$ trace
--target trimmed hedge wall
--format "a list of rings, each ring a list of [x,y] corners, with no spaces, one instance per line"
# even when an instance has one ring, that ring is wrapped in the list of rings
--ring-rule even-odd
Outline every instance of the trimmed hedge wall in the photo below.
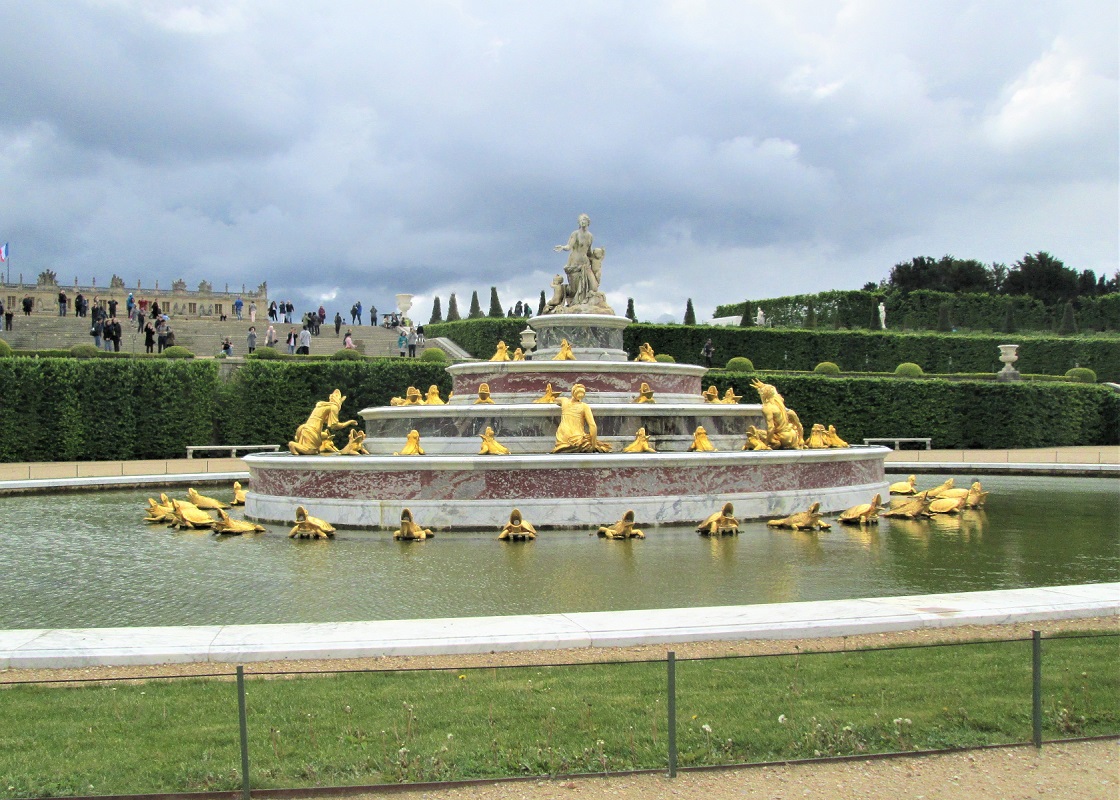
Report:
[[[479,318],[425,325],[425,338],[444,337],[449,338],[476,358],[483,360],[489,359],[495,352],[498,341],[504,341],[509,347],[511,351],[520,345],[520,333],[526,326],[526,320],[522,318]]]
[[[1120,395],[1105,387],[1064,383],[951,382],[942,380],[903,380],[888,378],[852,378],[721,372],[710,373],[704,384],[715,383],[721,394],[731,387],[744,396],[743,403],[758,403],[757,395],[749,386],[754,378],[773,384],[797,413],[807,431],[813,423],[833,424],[848,443],[860,444],[865,437],[931,437],[933,447],[941,449],[976,449],[1050,447],[1078,445],[1110,445],[1120,443]]]
[[[211,442],[218,367],[214,361],[136,359],[11,358],[0,360],[0,383],[5,389],[0,411],[0,461],[76,461],[183,457],[186,446]]]

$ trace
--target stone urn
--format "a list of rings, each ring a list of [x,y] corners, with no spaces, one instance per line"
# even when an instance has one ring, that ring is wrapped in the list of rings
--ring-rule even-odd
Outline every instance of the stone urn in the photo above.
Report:
[[[402,317],[406,317],[410,308],[412,307],[412,300],[415,295],[409,294],[397,294],[395,297],[398,310],[400,311]]]
[[[1020,380],[1020,374],[1013,365],[1017,360],[1017,351],[1020,345],[1014,344],[998,345],[1000,353],[999,359],[1004,365],[1003,369],[997,374],[999,380],[1007,381]]]

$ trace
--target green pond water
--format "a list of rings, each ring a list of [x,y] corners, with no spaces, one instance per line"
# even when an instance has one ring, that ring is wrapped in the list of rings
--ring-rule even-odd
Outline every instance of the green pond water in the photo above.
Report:
[[[290,541],[286,526],[270,525],[266,534],[222,538],[206,532],[177,532],[141,522],[149,491],[104,491],[3,498],[0,522],[0,629],[310,622],[545,613],[747,604],[1001,589],[1120,580],[1120,480],[1084,478],[991,477],[982,480],[991,493],[985,510],[925,521],[886,520],[863,529],[838,525],[820,535],[772,530],[763,523],[746,523],[739,536],[708,540],[687,527],[650,528],[646,540],[604,541],[581,530],[544,531],[531,543],[497,542],[494,534],[444,534],[422,543],[398,543],[386,532],[341,530],[333,541]],[[949,476],[919,476],[919,488],[934,486]],[[957,486],[967,486],[973,477],[956,473]],[[230,491],[209,487],[202,493],[222,497]],[[185,489],[169,492],[185,498]]]

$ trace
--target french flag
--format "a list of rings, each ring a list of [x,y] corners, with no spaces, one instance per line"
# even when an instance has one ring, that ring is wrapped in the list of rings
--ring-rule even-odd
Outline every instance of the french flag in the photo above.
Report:
[[[1,248],[0,246],[0,263],[6,262],[8,259],[8,251],[9,245],[6,241]]]

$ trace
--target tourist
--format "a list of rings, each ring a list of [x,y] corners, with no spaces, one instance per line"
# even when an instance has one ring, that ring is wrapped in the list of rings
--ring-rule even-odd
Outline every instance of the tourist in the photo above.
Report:
[[[299,333],[298,339],[299,345],[296,351],[297,354],[310,355],[311,337],[311,333],[309,329],[305,327]]]
[[[268,317],[270,321],[274,322],[278,322],[277,308],[277,304],[274,299],[270,304],[268,310]]]
[[[103,322],[103,328],[101,336],[102,346],[105,351],[114,352],[114,330],[113,326],[114,318],[108,317]]]
[[[357,349],[354,343],[352,333],[349,329],[344,338],[343,345],[344,343],[344,349],[352,350]]]
[[[137,329],[137,333],[142,332],[145,326],[146,314],[142,304],[138,304],[136,309]]]
[[[151,309],[152,319],[158,322],[161,317],[161,308],[157,300],[153,301]],[[96,297],[95,299],[95,306],[96,304]],[[157,331],[158,329],[158,324],[157,325]]]
[[[334,319],[334,325],[336,333],[336,339],[340,334],[340,330],[343,320],[340,313],[336,311]]]
[[[108,316],[111,318],[115,318],[117,308],[119,304],[117,300],[111,299],[108,304]]]
[[[254,326],[250,326],[247,337],[247,351],[250,355],[255,352],[257,340],[257,334]],[[254,308],[251,312],[251,319],[255,310]]]
[[[13,329],[13,321],[14,313],[9,309],[3,310],[4,320],[4,326],[5,330],[10,331]]]
[[[135,306],[134,294],[130,292],[126,299],[126,310],[129,321],[134,319],[133,315]]]
[[[74,303],[75,315],[77,317],[84,316],[84,306],[85,302],[84,295],[80,292],[76,295]]]
[[[255,301],[251,301],[249,305],[249,313],[250,321],[254,323],[256,322],[257,307]]]
[[[144,341],[146,353],[153,353],[155,342],[155,328],[149,320],[144,326],[143,331],[145,339]]]
[[[242,320],[242,312],[244,307],[244,303],[241,297],[239,295],[235,300],[233,304],[234,313],[237,320]]]
[[[355,304],[356,314],[356,322],[359,327],[362,323],[362,317],[363,307],[360,301]]]
[[[325,308],[321,305],[318,310],[318,316],[319,320],[318,325],[320,326],[325,323],[326,316],[326,312]]]
[[[95,315],[90,330],[90,334],[94,339],[95,347],[100,349],[102,345],[103,323],[99,316]]]
[[[274,327],[270,324],[267,329],[265,339],[265,347],[274,348],[277,341],[278,341],[278,337]]]
[[[421,325],[416,327],[417,341],[419,346],[423,347],[425,343],[425,336],[424,327],[425,326]]]
[[[701,355],[705,360],[705,365],[710,368],[712,365],[712,356],[714,355],[715,349],[711,339],[709,337],[704,344],[701,351]]]
[[[376,307],[371,304],[370,313],[370,323],[372,327],[376,327],[377,323],[377,319],[378,311]]]
[[[31,296],[25,296],[22,301],[22,308],[25,316],[30,316],[31,314],[34,302]]]
[[[221,347],[221,354],[226,357],[232,357],[233,353],[233,348],[231,339],[227,336],[222,338]]]
[[[58,296],[59,317],[65,317],[67,314],[68,302],[66,292],[60,289]]]
[[[293,326],[290,331],[286,339],[286,343],[289,354],[295,354],[298,338],[296,330]]]
[[[157,339],[157,353],[162,353],[167,346],[170,329],[166,316],[161,315],[154,318],[158,319],[156,327]],[[158,303],[153,305],[153,315],[158,311]]]
[[[406,339],[408,348],[408,357],[412,358],[416,358],[416,349],[418,341],[418,337],[416,332],[410,325]]]
[[[400,330],[398,338],[398,348],[400,357],[405,357],[407,345],[407,336],[404,330]]]

